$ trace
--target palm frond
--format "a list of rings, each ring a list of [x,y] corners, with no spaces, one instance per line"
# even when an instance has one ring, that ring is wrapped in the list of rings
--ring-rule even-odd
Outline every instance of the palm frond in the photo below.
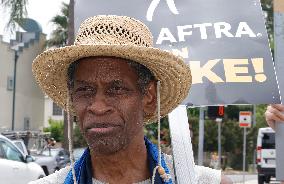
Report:
[[[9,12],[10,16],[8,22],[6,26],[6,28],[10,29],[12,32],[15,28],[16,22],[22,22],[23,20],[27,15],[27,11],[26,6],[28,2],[28,0],[1,0],[1,5],[3,5],[3,7],[7,8],[10,13]]]
[[[50,47],[55,46],[59,47],[61,46],[65,46],[67,42],[68,34],[68,22],[69,18],[68,15],[69,9],[69,5],[65,3],[62,3],[61,13],[57,15],[56,15],[49,21],[55,26],[55,30],[51,33],[51,37],[50,38],[47,42],[47,46]]]
[[[51,19],[51,23],[52,23],[57,27],[67,28],[68,24],[68,17],[60,15],[57,15]]]

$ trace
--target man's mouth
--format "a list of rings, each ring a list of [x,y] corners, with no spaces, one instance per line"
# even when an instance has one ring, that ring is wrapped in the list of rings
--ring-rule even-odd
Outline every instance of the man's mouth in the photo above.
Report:
[[[87,129],[86,133],[91,134],[103,134],[111,132],[119,128],[120,127],[119,125],[104,123],[98,123],[100,124],[95,124],[92,126],[88,128]]]

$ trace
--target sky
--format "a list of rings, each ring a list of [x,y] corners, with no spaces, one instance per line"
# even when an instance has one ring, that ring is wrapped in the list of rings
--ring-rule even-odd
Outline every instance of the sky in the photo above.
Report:
[[[69,2],[69,0],[28,0],[27,10],[28,12],[28,18],[31,18],[37,21],[42,26],[43,32],[44,33],[48,35],[50,34],[54,27],[50,21],[55,15],[59,14],[62,6],[62,2],[70,3]],[[8,21],[8,18],[9,12],[2,7],[0,7],[0,35],[3,35],[4,39],[4,41],[9,41],[9,38],[13,38],[14,36],[10,34],[10,32],[4,29]]]

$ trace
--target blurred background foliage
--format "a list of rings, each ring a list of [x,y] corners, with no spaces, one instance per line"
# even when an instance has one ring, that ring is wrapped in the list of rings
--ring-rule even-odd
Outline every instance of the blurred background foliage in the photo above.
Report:
[[[239,170],[243,169],[242,168],[242,162],[239,161],[242,160],[243,138],[243,129],[239,127],[239,111],[253,111],[253,105],[230,105],[225,108],[225,116],[222,122],[221,128],[222,156],[224,160],[223,165],[223,169],[227,168],[231,168]],[[267,126],[265,121],[264,114],[267,105],[256,105],[256,123],[252,127],[247,129],[247,164],[253,164],[255,157],[255,152],[258,128]],[[218,152],[218,124],[213,120],[209,119],[205,115],[204,140],[204,150],[205,154],[204,163],[207,167],[209,164],[210,154]],[[192,128],[192,140],[194,155],[197,160],[198,147],[199,121],[199,108],[197,107],[195,108],[188,108],[189,127]],[[167,153],[171,153],[170,138],[169,126],[167,116],[161,120],[161,142],[163,151]],[[149,138],[155,143],[157,143],[157,123],[153,123],[145,126],[145,135]]]
[[[64,134],[64,129],[63,120],[55,120],[49,119],[49,127],[44,128],[43,131],[46,132],[50,132],[50,137],[54,138],[57,142],[63,142],[64,137],[63,132]],[[78,125],[76,124],[78,123],[74,123],[73,130],[73,142],[74,148],[87,147],[87,146],[86,142],[81,133]]]
[[[42,130],[45,132],[50,132],[50,137],[54,138],[57,141],[55,142],[59,142],[63,141],[63,121],[53,120],[54,119],[49,119],[48,122],[49,123],[49,127],[46,127]]]

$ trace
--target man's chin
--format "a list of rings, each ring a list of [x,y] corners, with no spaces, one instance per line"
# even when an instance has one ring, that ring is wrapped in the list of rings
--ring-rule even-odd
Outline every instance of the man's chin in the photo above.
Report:
[[[88,144],[90,149],[92,153],[99,156],[100,155],[111,155],[116,153],[126,148],[128,144],[128,142],[126,138],[125,137],[123,138],[120,136],[117,136],[113,137],[99,137],[95,139],[92,139],[92,141],[88,141]]]

